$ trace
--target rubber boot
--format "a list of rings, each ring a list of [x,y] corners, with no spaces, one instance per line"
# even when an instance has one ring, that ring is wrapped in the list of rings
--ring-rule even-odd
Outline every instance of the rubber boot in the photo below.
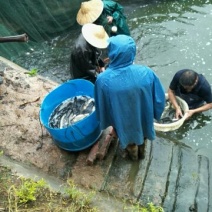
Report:
[[[138,160],[138,146],[134,144],[130,145],[128,145],[127,148],[126,148],[131,159],[134,161]]]
[[[138,151],[139,159],[144,159],[145,157],[145,148],[146,146],[147,140],[148,139],[144,138],[144,143],[143,144],[138,146]]]

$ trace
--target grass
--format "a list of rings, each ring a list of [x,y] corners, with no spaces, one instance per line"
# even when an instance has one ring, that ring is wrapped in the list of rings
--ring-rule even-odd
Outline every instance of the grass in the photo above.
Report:
[[[77,189],[73,182],[69,181],[65,190],[65,193],[55,192],[51,190],[43,179],[39,180],[38,181],[21,177],[16,176],[11,173],[11,170],[6,167],[0,166],[0,211],[17,212],[73,212],[83,211],[88,212],[98,212],[97,208],[91,206],[91,200],[95,194],[94,192],[86,193],[86,194],[82,192]]]
[[[47,184],[43,179],[38,180],[34,179],[30,179],[14,175],[8,167],[2,166],[0,164],[0,212],[66,212],[99,212],[100,210],[94,206],[92,200],[100,198],[94,191],[84,193],[79,190],[76,186],[73,181],[69,180],[64,187],[63,192],[56,192],[51,190]],[[123,203],[123,211],[138,212],[164,212],[163,208],[159,206],[155,206],[154,204],[150,202],[145,207],[140,205],[139,203],[134,204],[130,204]],[[0,157],[4,152],[0,150]]]
[[[32,77],[37,75],[39,71],[38,69],[34,68],[29,71],[25,73]]]
[[[159,206],[156,206],[151,202],[149,203],[145,206],[141,206],[139,203],[135,204],[133,204],[133,205],[129,207],[125,207],[125,209],[131,212],[164,212],[164,209],[163,208]]]

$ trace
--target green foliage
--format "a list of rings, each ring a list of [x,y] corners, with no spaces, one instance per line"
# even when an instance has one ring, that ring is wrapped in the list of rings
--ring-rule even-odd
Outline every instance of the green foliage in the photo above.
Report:
[[[156,206],[152,203],[148,203],[147,206],[148,204],[147,209],[148,207],[148,212],[164,212],[163,208],[159,206]]]
[[[14,175],[10,175],[10,171],[6,168],[0,166],[0,205],[3,206],[5,211],[24,212],[24,211],[31,212],[36,212],[40,211],[44,212],[48,212],[52,211],[57,212],[73,212],[77,211],[90,212],[97,212],[100,210],[92,205],[97,201],[96,193],[93,191],[84,193],[76,186],[72,180],[67,181],[67,184],[63,188],[63,193],[51,191],[44,180],[35,181],[31,179],[27,179],[22,177],[18,178]],[[163,208],[159,206],[155,206],[152,202],[149,203],[145,206],[143,206],[138,203],[132,205],[132,203],[128,204],[124,202],[126,204],[123,209],[123,211],[139,212],[164,212]],[[11,181],[8,177],[12,177]]]
[[[125,206],[125,209],[129,209],[133,212],[164,212],[164,209],[160,206],[156,206],[151,202],[146,205],[148,206],[141,206],[140,203],[137,203],[132,206],[129,207],[131,208],[126,208]]]
[[[95,196],[95,192],[94,191],[90,192],[87,194],[84,193],[80,191],[79,190],[76,186],[73,181],[70,180],[67,182],[68,186],[65,190],[65,192],[69,197],[72,201],[76,202],[80,207],[81,211],[83,209],[88,209],[90,206],[91,201],[94,196]],[[94,209],[93,207],[92,211],[96,211],[95,207]]]
[[[3,154],[3,150],[0,150],[0,156],[4,155]]]
[[[68,181],[65,187],[66,192],[61,193],[52,191],[46,184],[46,183],[43,179],[38,181],[32,179],[28,179],[21,177],[18,178],[17,176],[12,174],[10,169],[0,166],[0,204],[1,208],[5,211],[16,212],[48,212],[52,211],[57,212],[73,212],[77,211],[90,212],[96,212],[99,210],[91,205],[91,198],[93,198],[94,194],[93,192],[88,193],[84,193],[80,191],[72,181]]]
[[[21,178],[21,183],[20,187],[16,188],[15,190],[15,194],[18,198],[18,203],[26,203],[30,201],[35,201],[36,199],[37,194],[38,196],[38,191],[46,186],[46,182],[42,179],[38,181],[37,182],[30,179]]]
[[[28,75],[32,77],[37,75],[38,71],[38,69],[34,68],[29,71],[25,73],[29,74]]]

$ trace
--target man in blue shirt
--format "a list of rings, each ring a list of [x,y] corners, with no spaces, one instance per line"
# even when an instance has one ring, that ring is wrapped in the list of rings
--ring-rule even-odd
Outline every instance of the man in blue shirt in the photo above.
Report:
[[[183,115],[181,109],[176,100],[175,96],[179,96],[180,97],[186,101],[189,107],[189,111],[187,113],[187,118],[191,117],[194,113],[198,113],[201,112],[206,111],[212,108],[212,96],[211,87],[210,85],[203,75],[189,69],[185,69],[178,71],[174,76],[170,84],[168,91],[168,95],[171,102],[176,110],[176,118],[182,117]]]

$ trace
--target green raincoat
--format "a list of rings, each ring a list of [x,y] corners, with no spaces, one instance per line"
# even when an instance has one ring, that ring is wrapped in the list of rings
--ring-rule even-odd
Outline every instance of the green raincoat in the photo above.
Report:
[[[123,13],[123,7],[118,3],[114,1],[108,0],[103,0],[104,6],[103,12],[102,13],[98,19],[94,22],[95,24],[102,25],[105,29],[109,36],[110,36],[114,35],[111,29],[113,25],[114,26],[117,26],[117,32],[114,34],[121,34],[130,35],[130,32],[127,24],[125,15]],[[111,16],[113,17],[113,21],[112,23],[108,23],[107,20],[107,16]]]

